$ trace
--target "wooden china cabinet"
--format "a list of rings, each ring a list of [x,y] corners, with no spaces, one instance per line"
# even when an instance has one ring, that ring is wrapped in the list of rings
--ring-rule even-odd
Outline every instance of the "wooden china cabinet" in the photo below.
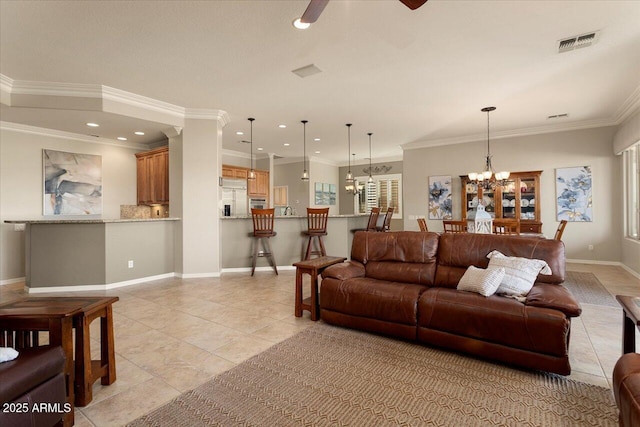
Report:
[[[540,178],[542,171],[512,172],[505,186],[486,190],[470,182],[468,176],[461,176],[462,192],[462,220],[466,220],[468,212],[472,211],[477,205],[481,200],[485,206],[485,210],[495,218],[502,219],[512,219],[520,222],[520,232],[525,233],[542,233],[542,227],[540,208]]]

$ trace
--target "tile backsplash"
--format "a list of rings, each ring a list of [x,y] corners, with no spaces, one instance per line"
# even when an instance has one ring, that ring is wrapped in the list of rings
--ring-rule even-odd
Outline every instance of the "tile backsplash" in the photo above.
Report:
[[[169,217],[169,207],[165,205],[152,206],[142,205],[120,205],[120,219],[137,219],[160,218]]]

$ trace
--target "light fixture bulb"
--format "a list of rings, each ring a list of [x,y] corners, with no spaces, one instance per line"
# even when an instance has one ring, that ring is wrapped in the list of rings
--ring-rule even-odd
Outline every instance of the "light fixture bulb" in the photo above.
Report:
[[[478,174],[474,172],[470,173],[468,175],[469,180],[474,181],[476,181],[478,177]]]
[[[369,183],[373,183],[374,181],[374,180],[371,175],[369,175],[368,182]]]
[[[256,179],[256,174],[255,170],[251,169],[248,173],[248,179],[252,180]]]
[[[306,181],[310,180],[309,179],[309,175],[307,170],[304,170],[302,175],[301,180]]]
[[[483,173],[484,180],[485,179],[490,179],[493,173],[489,170],[485,170]]]
[[[311,24],[309,23],[303,23],[301,20],[301,18],[294,19],[292,23],[294,27],[301,30],[304,30],[310,27]]]
[[[353,182],[354,178],[352,173],[350,172],[352,171],[349,171],[346,176],[345,180],[348,182]]]

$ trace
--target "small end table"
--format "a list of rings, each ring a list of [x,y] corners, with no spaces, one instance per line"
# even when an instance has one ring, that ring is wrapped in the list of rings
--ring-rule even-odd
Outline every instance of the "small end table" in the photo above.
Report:
[[[296,284],[295,307],[295,317],[301,317],[303,309],[311,312],[311,320],[316,322],[319,318],[319,305],[318,282],[318,276],[326,268],[332,265],[344,262],[348,258],[344,257],[322,256],[322,257],[301,261],[293,264],[296,268]],[[309,274],[311,278],[311,297],[303,300],[302,297],[302,290],[303,274]]]
[[[640,326],[640,298],[636,297],[620,295],[616,295],[617,300],[623,309],[623,337],[622,350],[623,354],[635,352],[636,348],[635,343],[635,328]]]

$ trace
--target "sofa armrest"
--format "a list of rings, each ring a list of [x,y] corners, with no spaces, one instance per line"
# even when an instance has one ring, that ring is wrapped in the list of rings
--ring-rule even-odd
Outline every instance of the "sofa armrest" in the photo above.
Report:
[[[558,310],[562,312],[569,317],[576,317],[580,315],[582,310],[580,305],[575,299],[568,289],[560,285],[541,283],[536,283],[528,294],[526,298],[525,304],[531,306],[550,308]]]
[[[334,278],[340,280],[345,280],[358,277],[365,277],[365,269],[364,265],[356,261],[350,261],[344,263],[333,265],[325,269],[322,273],[322,278]]]

